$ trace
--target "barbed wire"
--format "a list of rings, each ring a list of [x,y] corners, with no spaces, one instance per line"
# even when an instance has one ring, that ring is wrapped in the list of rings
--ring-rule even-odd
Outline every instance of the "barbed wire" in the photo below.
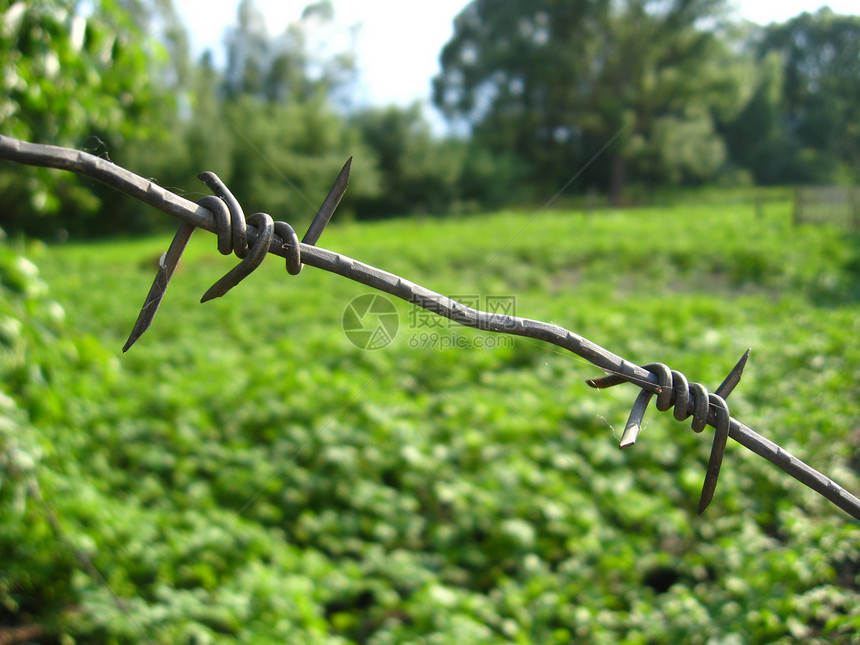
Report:
[[[762,457],[860,521],[860,500],[825,475],[731,416],[726,399],[740,380],[749,355],[749,349],[714,393],[661,363],[640,366],[617,355],[578,334],[551,323],[475,309],[391,273],[315,245],[346,190],[351,159],[345,164],[302,241],[287,222],[276,222],[264,212],[246,218],[237,200],[215,174],[207,171],[199,176],[215,194],[194,203],[106,160],[79,150],[26,142],[0,135],[0,158],[29,165],[61,169],[87,176],[178,218],[183,222],[159,265],[158,273],[123,351],[127,351],[151,323],[188,240],[197,227],[217,234],[220,253],[234,253],[243,260],[204,294],[202,302],[225,294],[258,266],[269,252],[285,258],[289,273],[298,274],[304,264],[328,271],[384,292],[463,325],[485,331],[528,337],[565,348],[603,370],[606,376],[586,381],[594,388],[604,388],[630,382],[640,388],[619,445],[624,448],[634,445],[647,407],[654,394],[658,411],[671,410],[679,422],[692,417],[691,428],[700,433],[709,425],[716,430],[698,508],[701,514],[712,501],[728,437]]]

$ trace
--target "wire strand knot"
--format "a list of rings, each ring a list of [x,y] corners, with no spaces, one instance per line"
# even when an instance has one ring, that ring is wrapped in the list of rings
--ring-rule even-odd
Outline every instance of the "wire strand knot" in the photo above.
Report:
[[[281,250],[286,252],[286,270],[292,275],[298,275],[302,269],[301,244],[315,245],[342,198],[347,187],[352,157],[344,165],[301,242],[292,226],[285,221],[274,221],[268,213],[258,212],[247,218],[239,202],[217,175],[209,170],[197,175],[215,194],[202,197],[197,204],[211,213],[214,219],[218,251],[224,255],[236,254],[242,261],[210,287],[202,297],[201,303],[222,296],[258,268],[278,236]],[[196,227],[184,222],[177,232],[159,267],[152,286],[123,350],[127,351],[150,326],[158,309],[181,256]],[[250,237],[248,225],[254,226],[254,232]]]
[[[716,428],[697,513],[702,514],[713,499],[730,430],[731,415],[726,400],[739,382],[750,353],[749,348],[714,393],[710,393],[702,384],[689,381],[684,374],[660,362],[643,365],[644,369],[654,374],[659,384],[656,406],[659,411],[673,410],[674,419],[684,421],[692,416],[691,426],[694,432],[701,433],[708,424]],[[637,397],[632,408],[620,442],[621,449],[634,445],[640,431],[645,412],[653,394],[643,388]],[[617,375],[609,375],[601,378],[588,380],[588,384],[596,388],[612,387],[626,381]]]

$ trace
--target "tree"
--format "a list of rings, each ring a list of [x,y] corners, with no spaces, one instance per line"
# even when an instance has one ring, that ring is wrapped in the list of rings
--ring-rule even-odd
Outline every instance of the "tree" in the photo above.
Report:
[[[385,217],[418,212],[440,214],[447,212],[457,198],[457,184],[462,170],[463,146],[451,141],[442,141],[433,137],[429,124],[423,118],[420,105],[416,103],[408,108],[390,107],[366,109],[353,116],[352,121],[361,133],[363,140],[376,154],[382,190],[375,194],[369,194],[356,204],[358,217]]]
[[[228,172],[223,173],[214,167],[249,214],[262,209],[276,218],[288,221],[297,229],[309,224],[345,161],[352,155],[355,159],[348,190],[339,211],[342,215],[357,198],[378,189],[373,153],[361,142],[359,132],[320,99],[313,101],[274,103],[246,94],[229,101],[222,106],[221,116],[229,138],[222,144],[229,151]]]
[[[280,34],[270,37],[264,17],[252,0],[242,0],[237,10],[237,23],[229,32],[226,40],[228,61],[224,81],[225,94],[229,97],[250,94],[268,101],[287,101],[300,102],[312,100],[317,96],[329,97],[354,80],[355,70],[354,57],[352,51],[334,51],[325,47],[311,47],[311,43],[325,41],[319,35],[327,35],[333,27],[333,8],[329,0],[322,0],[306,7],[299,21],[290,25]]]
[[[758,55],[763,59],[775,53],[781,58],[783,79],[780,107],[780,123],[785,139],[797,149],[795,171],[785,179],[800,181],[833,181],[843,177],[860,178],[860,52],[860,17],[839,15],[824,7],[814,14],[805,13],[784,23],[767,27],[758,46]]]
[[[442,72],[434,81],[434,101],[450,118],[467,120],[475,137],[497,151],[512,151],[531,167],[531,179],[554,191],[585,166],[597,151],[608,148],[589,170],[588,180],[603,183],[618,200],[631,172],[640,178],[679,182],[707,180],[722,164],[725,156],[720,137],[714,128],[714,113],[737,111],[744,95],[728,51],[724,49],[717,34],[725,4],[723,0],[627,0],[611,3],[600,0],[548,0],[528,1],[473,0],[455,20],[455,34],[441,53]]]
[[[174,6],[173,0],[117,0],[120,6],[127,11],[134,23],[151,39],[158,43],[163,50],[163,56],[169,60],[169,65],[161,68],[162,76],[158,81],[172,90],[181,91],[189,79],[192,72],[188,34]]]
[[[63,0],[43,0],[36,3],[0,1],[3,8],[0,29],[0,74],[6,81],[6,90],[0,98],[0,132],[27,140],[82,148],[97,154],[116,156],[128,142],[153,136],[162,120],[175,113],[175,102],[167,92],[160,90],[157,81],[166,61],[159,56],[162,49],[143,32],[119,1],[105,0],[89,3],[91,11],[82,14],[79,3]],[[63,222],[55,225],[86,231],[102,225],[94,220],[100,201],[91,188],[64,174],[38,169],[16,169],[12,171],[0,170],[0,191],[4,196],[3,227],[42,235],[52,216],[63,210]]]
[[[795,181],[798,176],[797,161],[799,149],[796,141],[786,135],[782,118],[781,107],[784,79],[781,58],[777,53],[772,52],[757,61],[750,76],[753,81],[752,92],[749,99],[739,113],[728,121],[720,124],[719,129],[725,141],[731,163],[736,167],[748,172],[755,183],[766,184]]]
[[[270,36],[264,19],[252,0],[242,0],[238,8],[236,25],[230,29],[227,39],[227,65],[223,79],[223,100],[219,105],[218,126],[227,135],[219,142],[219,158],[224,168],[211,168],[220,174],[241,203],[270,212],[273,216],[294,221],[303,218],[309,223],[347,157],[354,156],[363,172],[354,174],[341,210],[348,209],[355,199],[378,190],[373,153],[362,144],[359,132],[333,108],[333,96],[350,81],[354,70],[351,52],[345,51],[319,50],[311,45],[333,25],[332,4],[326,0],[307,6],[299,21],[288,26],[280,35]],[[194,140],[200,140],[199,127],[191,124]]]

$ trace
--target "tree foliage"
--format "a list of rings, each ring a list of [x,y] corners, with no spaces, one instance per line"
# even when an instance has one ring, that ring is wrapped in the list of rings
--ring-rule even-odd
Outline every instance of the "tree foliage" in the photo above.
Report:
[[[117,0],[98,0],[87,15],[82,12],[80,3],[63,0],[44,0],[32,3],[4,1],[0,29],[0,67],[5,89],[0,99],[0,132],[30,141],[78,147],[100,155],[119,153],[127,142],[154,136],[175,108],[174,99],[162,88],[160,72],[166,62],[161,48],[134,21],[126,9]],[[7,227],[44,233],[50,217],[63,208],[64,222],[80,222],[80,227],[88,228],[100,204],[89,187],[66,175],[42,170],[0,169],[0,186],[10,207],[5,209],[3,222]]]
[[[762,59],[775,52],[782,62],[783,86],[779,104],[779,120],[786,143],[796,149],[796,164],[789,179],[796,181],[831,181],[841,175],[860,179],[860,63],[860,16],[841,16],[824,7],[815,14],[805,13],[783,24],[772,25],[766,29],[758,47],[758,56]]]
[[[356,72],[353,52],[349,51],[313,50],[311,44],[321,42],[319,36],[329,34],[333,26],[334,11],[330,0],[324,0],[307,6],[298,22],[290,24],[281,34],[270,35],[264,16],[252,0],[242,0],[237,9],[237,23],[228,31],[226,42],[228,60],[224,78],[224,91],[228,98],[249,94],[271,102],[284,102],[301,103],[328,97],[353,81]]]
[[[626,185],[634,196],[664,186],[753,180],[764,183],[852,181],[859,166],[858,19],[823,10],[764,28],[732,22],[724,0],[537,0],[475,0],[456,18],[454,36],[441,52],[442,72],[433,82],[434,99],[460,135],[445,139],[435,134],[419,108],[356,105],[355,31],[337,25],[330,0],[314,1],[291,25],[269,25],[252,0],[242,0],[225,38],[227,68],[215,69],[210,55],[191,62],[186,34],[170,0],[44,0],[35,3],[0,1],[0,72],[6,91],[0,98],[0,131],[25,139],[70,146],[101,155],[194,198],[202,192],[195,177],[203,168],[217,171],[250,209],[264,208],[281,217],[309,217],[345,159],[353,155],[355,172],[342,209],[363,217],[455,212],[546,198],[577,179],[571,191],[604,191],[620,202]],[[142,231],[165,225],[161,215],[104,187],[57,172],[6,166],[0,170],[0,188],[9,204],[1,220],[6,229],[45,236],[68,229],[74,236]]]
[[[450,204],[458,198],[458,185],[463,163],[463,147],[451,142],[442,145],[434,139],[427,123],[423,118],[418,103],[405,109],[394,106],[377,109],[367,109],[352,118],[364,141],[376,154],[381,183],[385,189],[361,199],[357,205],[359,216],[385,217],[413,212],[436,213],[445,212]]]
[[[475,0],[455,20],[455,34],[441,54],[443,72],[434,81],[434,100],[449,116],[467,119],[476,138],[496,150],[512,150],[531,167],[531,179],[559,187],[607,143],[607,152],[588,177],[621,193],[629,169],[642,178],[664,182],[699,181],[711,178],[726,156],[722,143],[713,126],[713,113],[737,111],[742,94],[715,26],[721,18],[724,5],[720,0],[629,0],[619,3],[584,0],[576,2]]]
[[[227,34],[227,66],[219,87],[201,87],[204,94],[195,100],[195,114],[188,125],[191,136],[204,150],[212,147],[210,127],[217,127],[221,134],[217,139],[217,159],[224,165],[220,167],[204,155],[194,154],[195,163],[219,173],[242,203],[294,222],[310,221],[344,162],[353,155],[361,172],[354,174],[342,209],[349,209],[354,200],[378,190],[372,150],[365,147],[357,130],[334,109],[333,97],[352,82],[354,71],[352,55],[349,51],[312,51],[311,44],[331,26],[333,8],[329,2],[320,2],[306,8],[298,22],[289,25],[279,34],[271,35],[262,15],[251,0],[243,0],[238,7],[237,21]]]

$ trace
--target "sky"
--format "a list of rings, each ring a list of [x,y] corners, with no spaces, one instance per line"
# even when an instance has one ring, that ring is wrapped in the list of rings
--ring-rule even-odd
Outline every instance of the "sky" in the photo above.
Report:
[[[435,0],[428,2],[397,0],[333,0],[335,18],[345,34],[350,26],[358,26],[354,41],[361,86],[359,104],[386,105],[392,103],[405,106],[415,101],[430,103],[430,79],[437,74],[439,52],[453,34],[453,18],[468,4],[468,0]],[[213,0],[173,0],[190,34],[193,54],[198,57],[208,47],[215,55],[216,65],[223,64],[223,36],[227,27],[235,21],[238,0],[228,0],[219,4],[218,10],[213,10]],[[734,0],[741,17],[762,24],[777,21],[781,22],[805,11],[814,11],[826,4],[838,13],[860,14],[860,0],[833,0],[826,2],[811,0]],[[312,0],[256,0],[256,5],[266,17],[271,36],[283,32],[287,25],[298,20],[303,8]]]

